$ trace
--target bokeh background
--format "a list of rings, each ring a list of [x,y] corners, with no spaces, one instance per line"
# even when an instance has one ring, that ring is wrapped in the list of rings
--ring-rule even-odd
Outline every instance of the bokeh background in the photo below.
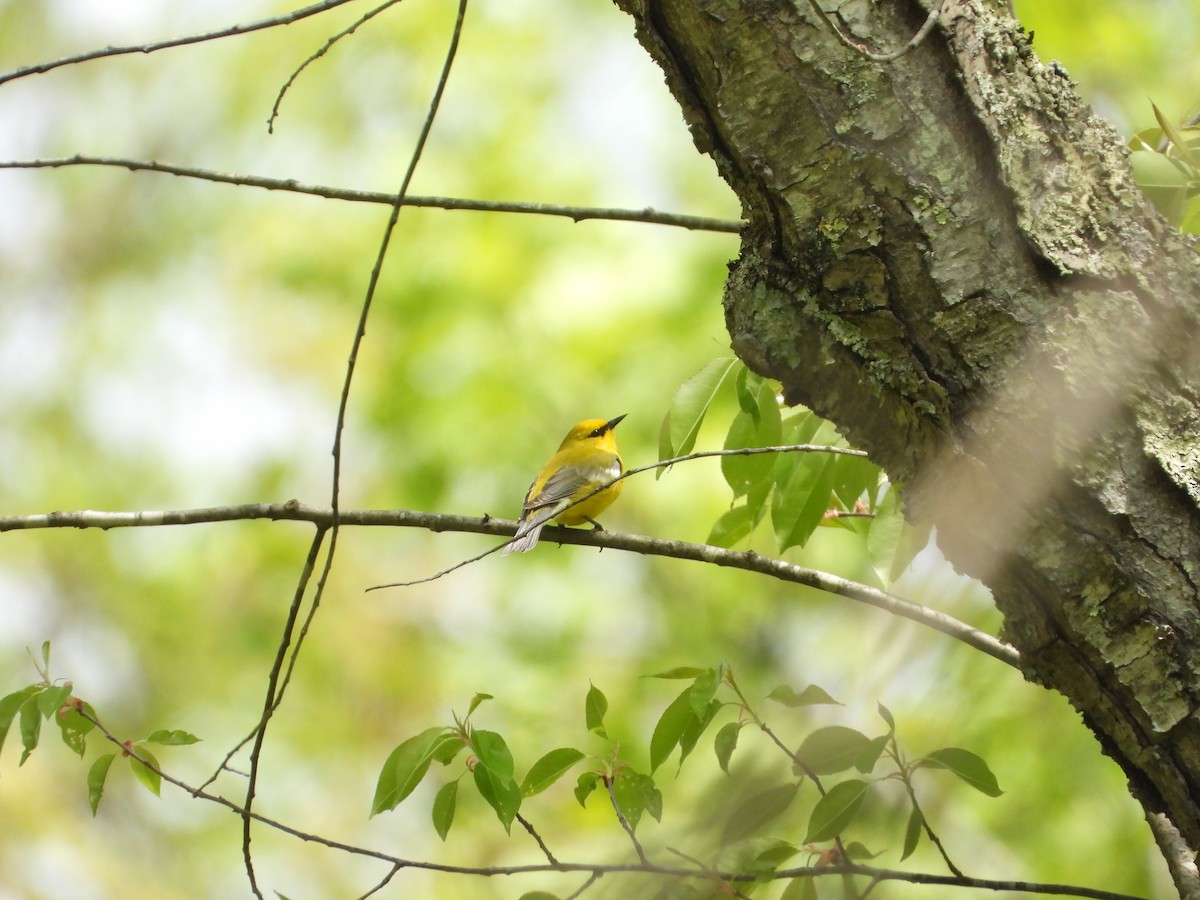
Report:
[[[428,585],[366,594],[369,585],[425,575],[487,548],[488,538],[407,530],[345,529],[323,605],[265,750],[257,810],[303,830],[415,859],[482,866],[541,861],[519,826],[509,837],[481,801],[464,790],[455,827],[443,844],[428,822],[441,768],[395,812],[367,819],[377,772],[392,746],[492,693],[473,721],[506,736],[522,773],[542,752],[566,744],[603,756],[607,746],[584,730],[583,701],[590,682],[609,695],[609,729],[631,763],[645,767],[649,731],[680,685],[638,677],[675,666],[729,663],[752,698],[783,682],[820,685],[845,704],[800,713],[758,704],[792,740],[825,723],[880,731],[876,700],[896,714],[901,743],[911,755],[954,744],[984,755],[1007,793],[990,800],[947,778],[925,778],[924,808],[961,867],[977,876],[1079,883],[1154,897],[1170,891],[1163,866],[1121,775],[1063,700],[948,639],[843,600],[691,564],[547,545],[524,557],[492,558]],[[355,324],[387,208],[111,169],[0,170],[0,496],[4,515],[72,509],[162,509],[288,500],[328,504],[336,406]],[[514,516],[529,478],[574,420],[628,414],[618,433],[627,464],[652,461],[661,420],[679,383],[712,358],[729,354],[719,297],[737,237],[638,224],[406,208],[390,251],[355,380],[345,442],[342,505]],[[257,719],[276,642],[311,534],[303,524],[256,522],[138,530],[9,532],[0,536],[0,695],[37,678],[25,649],[53,641],[52,675],[69,679],[119,735],[138,739],[156,728],[188,729],[204,742],[158,752],[168,771],[197,784]],[[265,123],[280,86],[303,59],[366,10],[364,3],[238,39],[86,63],[0,85],[0,161],[95,153],[384,192],[397,188],[445,50],[454,3],[407,0],[363,27],[304,73],[284,100],[273,135]],[[691,143],[678,111],[624,16],[604,0],[475,0],[445,102],[412,188],[415,194],[657,209],[737,219],[737,202]],[[247,894],[237,817],[167,786],[157,799],[115,768],[97,817],[89,813],[84,774],[101,741],[82,763],[48,735],[22,768],[15,733],[0,758],[0,898],[233,897]],[[1153,124],[1150,99],[1175,118],[1200,103],[1200,2],[1063,0],[1017,5],[1042,59],[1058,58],[1092,104],[1126,136]],[[0,1],[0,71],[100,47],[203,31],[287,11],[282,3]],[[763,738],[745,730],[730,777],[718,772],[707,736],[676,779],[673,760],[659,771],[666,813],[639,828],[646,845],[708,858],[735,799],[787,775]],[[730,500],[715,461],[633,480],[604,520],[610,528],[701,541]],[[292,898],[359,896],[385,875],[387,866],[255,829],[259,883]],[[572,775],[522,809],[563,860],[629,861],[632,852],[600,796],[581,809],[571,795]],[[896,591],[994,632],[1001,626],[984,589],[954,574],[930,549]],[[537,887],[569,894],[582,878],[481,879],[403,871],[380,896],[513,897]],[[853,534],[824,528],[790,559],[852,577],[866,577]],[[896,865],[903,822],[886,808],[857,836]],[[719,397],[698,446],[717,447],[737,404]],[[767,833],[800,838],[812,796],[805,794]],[[588,896],[639,896],[649,884],[606,877]],[[240,800],[243,783],[226,773],[216,787]],[[942,871],[925,847],[910,863]],[[765,532],[750,545],[771,553]]]

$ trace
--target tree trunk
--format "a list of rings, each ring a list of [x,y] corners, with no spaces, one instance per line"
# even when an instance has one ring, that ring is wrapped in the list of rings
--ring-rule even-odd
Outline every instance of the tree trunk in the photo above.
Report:
[[[638,38],[663,69],[694,137],[741,199],[748,227],[725,289],[726,320],[736,353],[755,370],[782,382],[787,401],[803,403],[834,422],[906,488],[909,515],[931,517],[948,558],[990,586],[1028,678],[1065,693],[1129,777],[1131,789],[1149,813],[1166,814],[1192,848],[1200,845],[1200,616],[1200,369],[1195,365],[1200,276],[1195,244],[1166,225],[1133,184],[1119,135],[1081,103],[1064,71],[1038,61],[1023,30],[1000,6],[977,0],[946,0],[936,27],[917,48],[889,63],[870,58],[907,44],[927,18],[917,2],[839,4],[841,21],[821,21],[807,0],[615,0],[635,18]]]

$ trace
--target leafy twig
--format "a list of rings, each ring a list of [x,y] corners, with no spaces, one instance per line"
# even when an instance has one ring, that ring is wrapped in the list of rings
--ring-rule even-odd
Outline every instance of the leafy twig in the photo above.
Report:
[[[614,788],[614,778],[606,773],[602,778],[612,805],[621,826],[629,838],[641,863],[645,865],[650,865],[642,845],[638,840],[615,795]]]

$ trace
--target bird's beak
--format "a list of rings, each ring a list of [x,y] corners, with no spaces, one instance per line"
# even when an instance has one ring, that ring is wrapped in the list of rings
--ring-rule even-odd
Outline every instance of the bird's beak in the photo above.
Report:
[[[606,430],[611,431],[625,418],[627,414],[623,414],[608,421],[605,426]]]

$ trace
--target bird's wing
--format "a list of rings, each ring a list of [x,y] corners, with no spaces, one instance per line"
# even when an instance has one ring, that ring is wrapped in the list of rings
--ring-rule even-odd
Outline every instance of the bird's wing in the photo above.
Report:
[[[580,489],[599,486],[598,476],[602,477],[603,473],[593,466],[564,465],[555,471],[535,495],[527,497],[524,506],[527,512],[555,505],[574,496]]]

